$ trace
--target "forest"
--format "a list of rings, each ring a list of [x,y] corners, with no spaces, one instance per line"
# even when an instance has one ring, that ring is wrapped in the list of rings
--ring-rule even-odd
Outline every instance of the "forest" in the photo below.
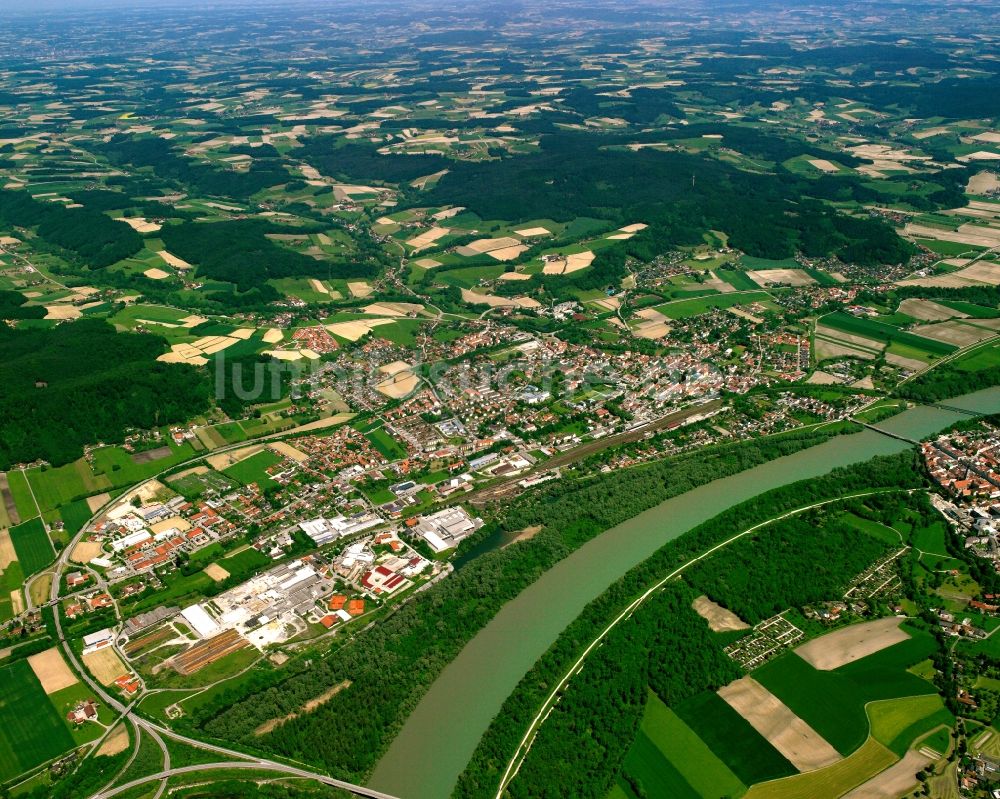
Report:
[[[556,681],[564,674],[598,630],[652,584],[698,554],[737,532],[786,512],[825,499],[835,499],[860,490],[919,487],[925,483],[916,453],[906,452],[894,456],[880,457],[846,468],[840,468],[818,478],[804,480],[771,490],[730,508],[670,542],[611,586],[604,594],[592,601],[523,679],[505,703],[478,746],[453,795],[458,799],[493,799],[504,765],[510,760],[526,728]],[[543,746],[546,762],[532,765],[535,747],[520,773],[537,775],[537,780],[526,784],[520,796],[531,796],[554,790],[545,777],[554,757],[574,765],[586,779],[608,786],[614,777],[601,770],[614,759],[609,755],[592,768],[588,759],[575,757],[571,739],[542,741],[544,725],[536,746]],[[576,713],[579,726],[583,714],[598,713],[598,698],[594,705],[584,710],[588,697],[581,696],[582,705],[574,710],[564,697],[559,710]],[[671,695],[668,683],[657,683],[652,675],[649,681],[668,703],[683,696],[685,691]],[[664,672],[668,674],[678,654],[665,646],[659,654],[665,661]],[[703,675],[717,675],[711,660],[701,667]],[[620,705],[606,712],[624,714],[627,708]],[[761,584],[771,589],[764,569]],[[803,528],[804,535],[815,535],[815,528]],[[631,740],[620,741],[623,755]],[[641,716],[641,710],[627,709]]]
[[[165,226],[160,233],[167,251],[197,266],[199,276],[234,284],[239,292],[254,292],[265,300],[278,298],[278,293],[265,282],[273,278],[308,276],[328,279],[371,276],[373,269],[371,265],[355,261],[319,260],[283,247],[267,238],[266,233],[289,232],[287,228],[261,220],[245,219],[211,223],[191,222]]]
[[[151,167],[155,175],[193,193],[245,201],[258,191],[287,182],[292,177],[282,164],[274,147],[251,150],[253,158],[247,171],[242,172],[231,169],[219,169],[207,163],[200,163],[176,152],[167,141],[158,137],[135,138],[124,134],[117,134],[107,142],[94,147],[95,151],[107,158],[114,165],[136,167]]]
[[[635,152],[613,147],[617,140],[596,140],[590,135],[561,133],[542,136],[539,153],[485,162],[457,162],[433,189],[421,196],[420,203],[463,205],[484,219],[523,220],[548,217],[562,222],[583,216],[607,219],[618,225],[641,221],[649,224],[658,240],[654,255],[676,246],[698,244],[706,228],[728,232],[731,246],[756,257],[782,259],[800,252],[813,257],[832,255],[864,265],[906,262],[916,250],[879,219],[846,217],[823,203],[827,199],[872,201],[881,195],[853,180],[808,179],[784,171],[772,174],[752,173],[722,161],[677,151],[663,152],[646,148]],[[778,138],[742,135],[752,155],[766,158],[775,148],[783,155],[787,146]],[[791,204],[788,197],[802,198]]]
[[[511,531],[537,522],[546,528],[531,540],[475,558],[449,578],[419,596],[380,623],[294,677],[268,687],[255,684],[250,694],[223,694],[213,704],[202,707],[194,721],[201,730],[220,740],[240,741],[245,746],[314,763],[355,779],[363,779],[431,682],[469,640],[509,600],[567,554],[603,530],[663,500],[709,481],[825,441],[831,434],[810,431],[789,438],[726,445],[670,459],[654,465],[593,477],[576,486],[570,480],[551,485],[544,493],[517,500],[504,523]],[[288,713],[349,675],[353,684],[312,713],[296,718],[261,738],[252,733],[262,722]],[[340,733],[318,749],[313,742],[333,723]],[[470,548],[498,530],[491,525],[466,541]],[[579,518],[580,507],[589,507],[591,516]]]
[[[46,310],[40,306],[26,306],[27,299],[24,295],[17,291],[2,289],[0,293],[0,320],[33,319],[43,318],[46,314]]]
[[[781,521],[736,542],[695,566],[685,577],[700,591],[753,625],[790,607],[837,598],[842,594],[848,580],[887,552],[887,547],[872,537],[819,509]]]
[[[84,319],[50,328],[12,329],[0,324],[0,469],[41,459],[60,466],[82,456],[84,444],[121,442],[129,428],[148,428],[185,421],[210,407],[211,387],[207,374],[191,366],[156,362],[155,358],[168,348],[164,339],[152,335],[121,333],[102,320]]]
[[[103,213],[85,208],[68,208],[58,203],[37,201],[26,192],[0,189],[0,224],[35,229],[40,238],[69,252],[85,265],[93,269],[104,268],[138,252],[143,246],[142,237],[126,224],[113,220]]]
[[[708,690],[716,689],[742,676],[742,670],[724,653],[718,639],[691,606],[698,593],[682,583],[673,583],[637,610],[628,622],[617,626],[587,661],[585,668],[571,680],[560,701],[547,718],[517,776],[508,789],[511,799],[562,799],[568,795],[580,799],[604,799],[620,769],[622,761],[638,729],[649,687],[669,705]]]

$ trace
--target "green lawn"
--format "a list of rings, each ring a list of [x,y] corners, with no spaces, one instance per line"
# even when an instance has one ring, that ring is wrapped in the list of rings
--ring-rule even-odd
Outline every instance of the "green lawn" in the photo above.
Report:
[[[74,746],[74,741],[59,714],[49,700],[26,660],[22,660],[0,668],[0,728],[0,780],[6,781],[38,765],[58,756]]]
[[[9,533],[19,562],[25,574],[30,575],[40,570],[51,563],[55,557],[55,553],[44,526],[40,518],[35,518],[9,529]]]

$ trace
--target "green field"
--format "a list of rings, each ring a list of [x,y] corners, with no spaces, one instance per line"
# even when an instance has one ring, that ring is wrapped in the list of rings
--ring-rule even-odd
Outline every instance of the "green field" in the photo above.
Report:
[[[955,352],[957,348],[949,344],[915,335],[886,324],[869,319],[857,317],[839,311],[823,316],[820,320],[821,324],[847,333],[864,337],[886,343],[894,343],[926,353],[940,356]]]
[[[31,575],[48,565],[55,559],[55,553],[50,540],[41,519],[35,518],[9,529],[9,534],[19,561],[25,575]]]
[[[376,450],[380,452],[384,457],[391,461],[397,460],[406,457],[406,452],[399,443],[394,440],[385,430],[380,427],[365,433],[365,436]]]
[[[748,785],[798,773],[793,765],[782,755],[741,716],[715,692],[707,691],[685,700],[673,709],[677,715],[687,726],[743,784]]]
[[[281,462],[282,458],[276,453],[270,450],[264,450],[225,469],[223,473],[245,486],[256,482],[261,490],[279,485],[267,475],[267,469]]]
[[[970,317],[976,319],[988,319],[1000,317],[1000,310],[962,301],[954,300],[935,300],[940,304],[955,310],[966,314]]]
[[[24,472],[17,470],[6,472],[10,490],[22,521],[39,515],[39,511],[32,496],[30,487]]]
[[[840,753],[846,756],[862,745],[869,734],[869,723],[865,708],[866,702],[925,694],[933,688],[925,681],[905,670],[929,656],[934,647],[933,638],[927,633],[908,630],[915,637],[833,671],[819,671],[791,651],[769,662],[754,672],[754,677],[824,738]]]
[[[954,726],[955,720],[953,715],[946,709],[940,696],[934,694],[873,703],[867,706],[872,726],[872,735],[897,755],[901,757],[920,737],[943,726],[950,728]]]
[[[770,295],[763,291],[751,291],[753,292],[720,294],[675,301],[658,306],[655,309],[669,318],[674,319],[684,319],[705,313],[714,309],[722,309],[759,302],[766,302],[770,300]]]
[[[65,532],[71,537],[78,533],[89,520],[92,515],[88,504],[86,500],[78,500],[63,506],[59,510],[59,514],[64,523]]]
[[[650,799],[672,799],[688,795],[697,797],[730,795],[738,796],[745,792],[746,786],[679,717],[650,691],[639,733],[625,760],[625,768],[632,779],[643,785]]]
[[[1000,366],[1000,346],[993,345],[982,349],[975,350],[955,360],[953,364],[959,371],[973,372],[980,371]]]
[[[739,270],[726,268],[722,268],[715,271],[718,277],[738,290],[757,290],[761,288],[758,284],[749,277],[746,272]]]
[[[0,780],[5,781],[60,755],[74,746],[74,741],[62,719],[49,700],[26,660],[22,660],[0,668],[0,685],[4,686],[0,694]]]

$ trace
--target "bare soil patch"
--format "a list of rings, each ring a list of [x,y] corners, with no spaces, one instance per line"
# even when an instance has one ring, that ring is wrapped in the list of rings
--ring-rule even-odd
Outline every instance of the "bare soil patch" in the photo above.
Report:
[[[106,686],[110,685],[118,678],[128,673],[128,669],[123,664],[115,651],[109,645],[93,652],[82,655],[84,664],[99,682]]]
[[[215,582],[221,582],[230,577],[230,573],[225,569],[216,563],[211,563],[203,569],[204,573],[210,577]]]
[[[967,314],[929,300],[910,298],[900,303],[898,310],[902,313],[922,321],[932,322],[943,321],[955,318],[966,318]]]
[[[102,546],[99,542],[85,541],[80,541],[74,548],[71,554],[70,559],[75,562],[83,564],[88,563],[93,559],[102,555]]]
[[[128,730],[125,724],[121,723],[110,733],[95,753],[95,756],[112,756],[120,753],[126,750],[129,745],[129,737]]]
[[[933,760],[917,751],[911,750],[899,761],[845,795],[842,799],[895,799],[908,793],[909,790],[919,784],[915,774]]]
[[[710,629],[715,632],[734,631],[749,629],[750,625],[731,611],[714,602],[706,596],[702,595],[695,599],[692,605],[693,609],[708,622]]]
[[[8,529],[0,529],[0,572],[4,571],[10,564],[16,561],[17,557],[9,533]]]
[[[257,727],[254,731],[254,736],[262,736],[272,731],[280,725],[297,717],[302,713],[309,713],[324,704],[337,694],[351,685],[351,680],[344,680],[318,696],[305,702],[299,711],[290,713],[282,717],[274,718]]]
[[[796,649],[796,653],[818,670],[832,670],[905,640],[910,637],[900,626],[902,619],[898,617],[889,617],[869,622],[851,625],[827,634],[806,643]]]
[[[39,680],[45,693],[49,695],[75,684],[79,681],[76,676],[64,661],[57,647],[52,648],[28,657],[28,663]]]
[[[765,738],[801,772],[810,771],[830,765],[840,760],[840,756],[830,744],[771,693],[750,677],[744,677],[720,689],[718,694]]]

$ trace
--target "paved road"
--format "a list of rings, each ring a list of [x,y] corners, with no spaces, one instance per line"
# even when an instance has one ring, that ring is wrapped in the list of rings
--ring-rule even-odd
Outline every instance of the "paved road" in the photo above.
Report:
[[[242,763],[221,762],[166,769],[160,772],[136,779],[114,788],[103,790],[93,795],[90,799],[108,799],[138,786],[161,779],[164,785],[171,776],[215,770],[236,770],[240,769],[272,771],[282,775],[314,780],[330,786],[340,788],[371,799],[396,799],[390,795],[296,768],[292,766],[262,760]]]
[[[106,705],[158,743],[163,755],[163,771],[125,787],[156,780],[162,781],[154,799],[161,797],[171,774],[207,768],[203,765],[178,769],[171,769],[169,752],[164,737],[173,740],[243,762],[221,764],[231,768],[245,768],[252,767],[283,772],[323,782],[362,796],[378,799],[396,799],[389,795],[318,773],[249,755],[182,735],[133,713],[134,703],[127,706],[92,679],[77,657],[63,631],[60,613],[56,612],[54,616],[57,640],[63,649],[67,660],[80,677]],[[52,569],[54,574],[49,599],[54,602],[58,601],[62,575],[69,563],[70,553],[92,523],[111,505],[121,500],[118,496],[99,509],[82,529],[60,553]],[[125,788],[101,789],[93,798],[117,795]],[[159,476],[135,485],[132,490]],[[237,448],[235,444],[217,451]]]

